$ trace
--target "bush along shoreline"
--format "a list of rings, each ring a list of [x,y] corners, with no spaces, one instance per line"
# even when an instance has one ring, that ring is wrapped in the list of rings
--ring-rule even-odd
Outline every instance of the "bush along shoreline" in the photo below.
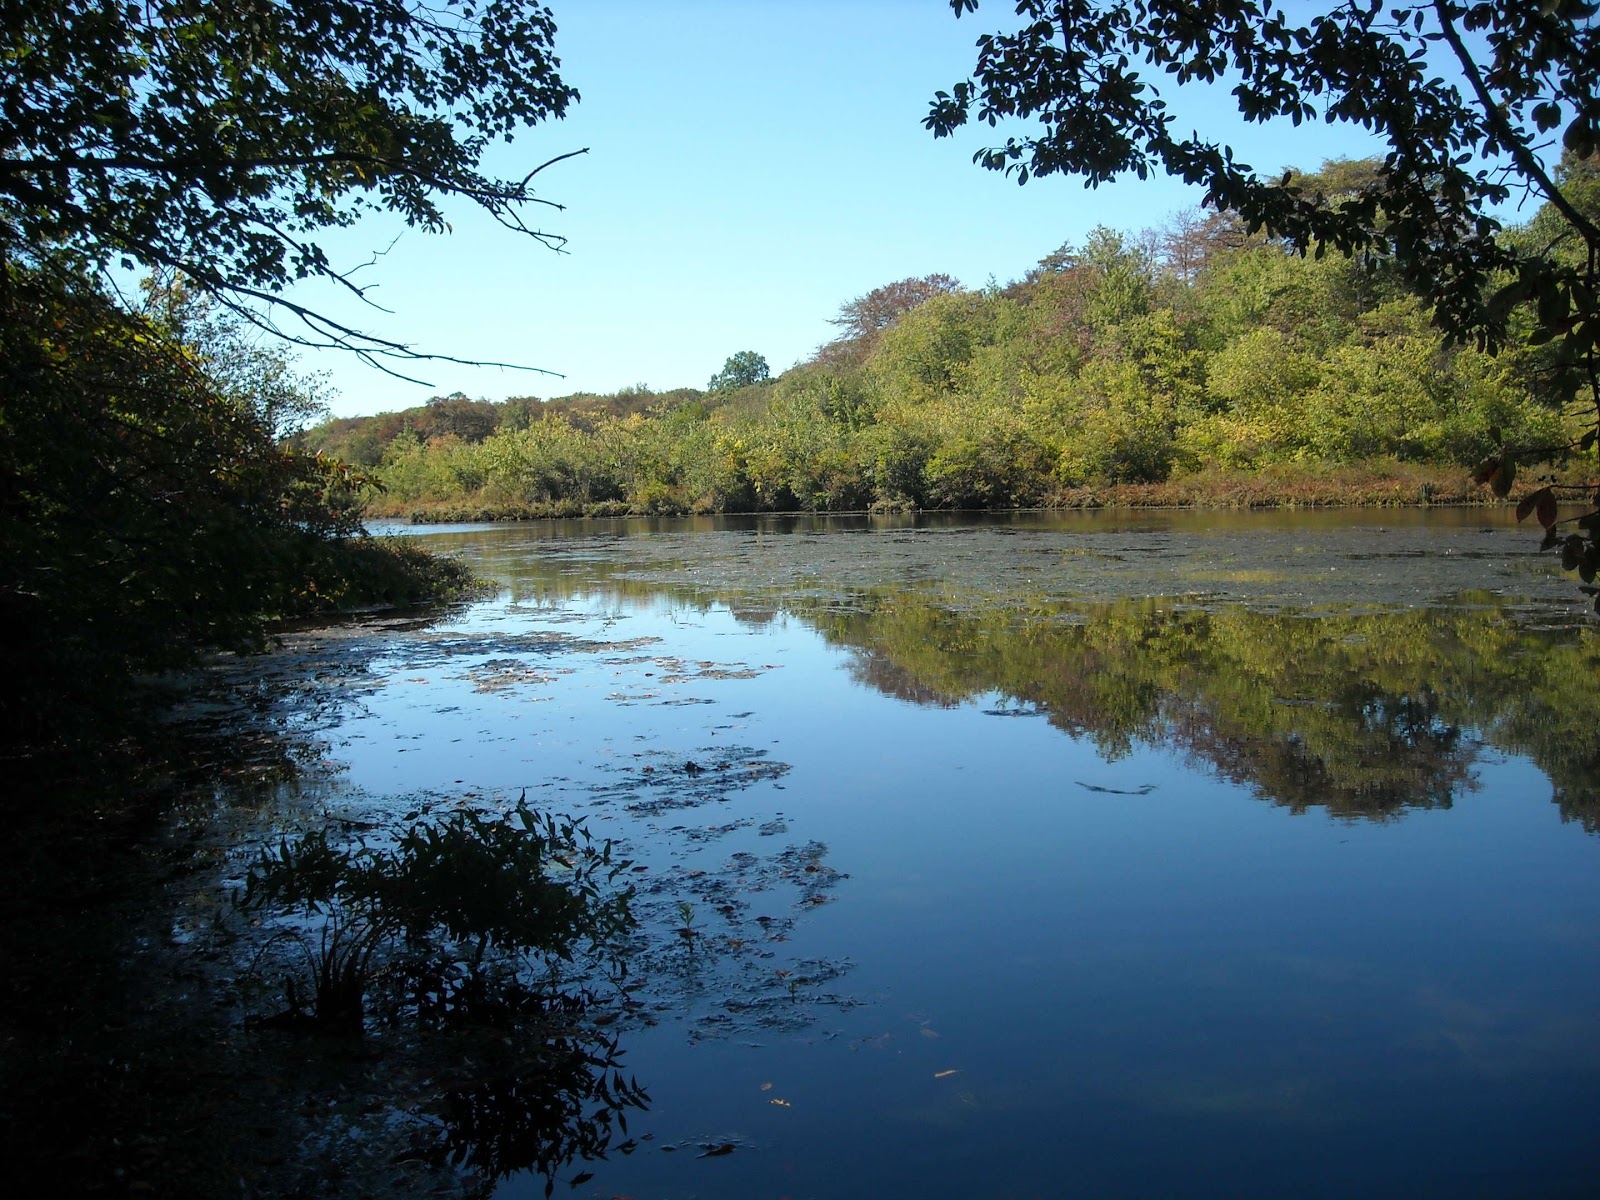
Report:
[[[1036,505],[969,509],[925,509],[908,500],[875,501],[870,507],[851,509],[709,509],[661,502],[646,511],[620,501],[583,504],[573,501],[529,503],[453,503],[446,501],[408,505],[379,502],[368,509],[368,517],[420,525],[511,523],[529,521],[718,515],[851,514],[889,514],[940,511],[994,512],[1141,509],[1233,510],[1434,507],[1511,507],[1533,484],[1518,488],[1507,498],[1498,497],[1457,469],[1394,463],[1306,470],[1290,467],[1184,476],[1155,483],[1100,484],[1060,489]]]
[[[134,312],[67,263],[30,267],[5,262],[0,284],[0,546],[0,665],[10,686],[0,704],[0,749],[12,754],[47,743],[110,737],[137,717],[136,678],[192,663],[205,652],[262,650],[272,622],[377,606],[408,606],[464,595],[472,585],[467,569],[402,540],[371,538],[361,527],[362,497],[372,482],[367,472],[285,441],[283,424],[313,406],[299,391],[280,349],[261,348],[175,284],[149,290],[147,311]]]
[[[459,521],[776,512],[940,511],[1133,506],[1234,507],[1483,503],[1512,494],[1515,477],[1556,470],[1572,488],[1595,474],[1592,416],[1552,383],[1560,365],[1551,346],[1517,342],[1494,353],[1447,341],[1393,262],[1310,255],[1248,231],[1228,213],[1198,212],[1137,235],[1102,228],[1047,255],[1020,280],[970,290],[944,274],[899,280],[845,303],[833,320],[841,336],[779,374],[753,351],[739,351],[704,387],[488,400],[453,394],[404,411],[325,422],[302,433],[297,444],[359,467],[380,487],[364,509],[372,517]],[[1339,162],[1302,182],[1331,196],[1358,195],[1374,164]]]

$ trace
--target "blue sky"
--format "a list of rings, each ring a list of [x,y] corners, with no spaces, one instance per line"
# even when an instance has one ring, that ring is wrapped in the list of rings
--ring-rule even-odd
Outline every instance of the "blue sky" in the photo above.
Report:
[[[542,218],[542,226],[569,239],[563,255],[510,233],[464,205],[448,210],[455,232],[441,237],[407,231],[364,276],[388,313],[350,309],[324,294],[305,296],[373,332],[451,356],[521,362],[566,376],[416,363],[428,386],[407,385],[337,353],[307,355],[302,365],[330,376],[338,416],[406,407],[456,390],[484,398],[703,385],[732,352],[755,349],[778,372],[807,357],[833,333],[828,321],[844,302],[885,282],[942,271],[970,286],[1016,278],[1063,241],[1079,242],[1097,224],[1135,232],[1195,203],[1199,196],[1173,180],[1126,181],[1092,191],[1062,176],[1018,184],[970,163],[988,128],[937,141],[920,125],[931,95],[968,74],[978,34],[1014,24],[1010,3],[994,0],[957,21],[943,0],[655,0],[551,0],[564,76],[583,96],[567,119],[535,128],[495,154],[491,166],[517,176],[554,155],[588,147],[589,153],[543,173],[542,196],[567,206]],[[1357,131],[1338,127],[1250,127],[1239,121],[1224,88],[1173,98],[1197,129],[1232,143],[1241,158],[1267,171],[1371,152]],[[374,220],[324,240],[337,262],[352,264],[387,246],[399,228]]]

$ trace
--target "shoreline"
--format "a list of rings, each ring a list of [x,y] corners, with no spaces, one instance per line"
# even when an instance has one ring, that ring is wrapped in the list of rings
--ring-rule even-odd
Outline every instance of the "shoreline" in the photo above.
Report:
[[[1158,483],[1115,483],[1058,489],[1041,504],[963,510],[920,507],[910,502],[880,501],[865,509],[718,507],[712,504],[664,502],[658,498],[642,507],[619,499],[586,503],[575,499],[532,501],[474,498],[386,503],[380,498],[365,509],[365,519],[403,522],[415,525],[493,523],[570,519],[759,515],[885,515],[918,513],[1131,510],[1290,510],[1356,508],[1512,507],[1539,482],[1521,483],[1504,499],[1472,480],[1466,469],[1398,465],[1373,468],[1268,468],[1256,471],[1199,472]]]

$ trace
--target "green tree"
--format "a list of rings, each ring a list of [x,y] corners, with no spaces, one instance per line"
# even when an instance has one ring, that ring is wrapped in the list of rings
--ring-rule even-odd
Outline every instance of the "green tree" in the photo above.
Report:
[[[407,602],[440,582],[418,555],[357,538],[359,474],[280,441],[255,407],[229,394],[207,373],[210,362],[233,361],[246,375],[253,371],[237,346],[182,344],[149,318],[129,312],[90,284],[9,264],[0,283],[0,546],[0,654],[11,686],[1,708],[5,738],[47,736],[119,705],[130,672],[182,662],[200,646],[259,647],[267,618],[356,603]]]
[[[731,355],[725,362],[721,371],[714,375],[708,383],[708,391],[728,391],[751,386],[766,381],[770,376],[770,368],[765,358],[756,352],[747,350]]]
[[[1159,169],[1205,187],[1207,204],[1237,212],[1248,224],[1305,251],[1322,245],[1347,253],[1391,256],[1429,299],[1442,326],[1453,335],[1500,343],[1506,332],[1507,300],[1542,292],[1540,328],[1593,349],[1596,336],[1593,253],[1600,250],[1600,227],[1572,204],[1539,154],[1544,135],[1560,126],[1569,149],[1592,152],[1600,124],[1600,37],[1590,0],[1485,0],[1383,5],[1372,0],[1335,4],[1307,17],[1267,0],[1222,0],[1199,9],[1184,0],[1020,0],[1020,29],[980,37],[975,77],[937,95],[925,123],[938,136],[948,135],[974,116],[990,124],[1016,117],[1037,122],[1039,130],[978,152],[978,163],[1026,179],[1061,172],[1083,175],[1091,185]],[[1153,80],[1209,84],[1233,76],[1239,112],[1250,121],[1324,119],[1368,128],[1386,141],[1390,151],[1375,168],[1324,180],[1260,175],[1223,145],[1185,129]],[[1592,257],[1581,269],[1509,243],[1492,211],[1512,195],[1512,181],[1562,213]],[[1435,45],[1456,59],[1455,78],[1440,73],[1428,55]],[[976,10],[978,0],[950,0],[957,15]]]
[[[8,735],[62,716],[114,703],[131,672],[181,660],[202,645],[259,646],[268,618],[345,604],[413,600],[461,578],[424,555],[359,539],[354,497],[363,480],[347,469],[279,442],[319,404],[281,355],[240,336],[248,322],[305,345],[342,346],[374,362],[426,356],[319,315],[280,294],[285,285],[312,277],[363,290],[328,261],[316,235],[379,209],[427,230],[445,229],[444,198],[474,202],[510,228],[553,243],[526,221],[535,173],[500,180],[481,168],[490,142],[564,110],[576,95],[557,77],[549,11],[526,0],[423,0],[409,4],[352,0],[106,3],[101,0],[57,0],[0,6],[0,352],[0,622],[7,677],[28,683],[28,699],[6,714]],[[134,312],[107,272],[117,266],[157,277],[145,312]],[[462,455],[450,460],[455,487],[482,476]]]
[[[184,277],[154,277],[146,281],[142,313],[179,342],[200,352],[206,373],[218,391],[235,404],[251,412],[266,432],[281,439],[301,433],[311,422],[327,416],[330,391],[323,375],[307,375],[297,370],[282,339],[272,339],[209,294],[195,289]]]
[[[1557,402],[1583,393],[1591,411],[1582,449],[1593,448],[1600,425],[1600,217],[1577,202],[1573,179],[1546,161],[1545,146],[1557,136],[1569,156],[1585,160],[1600,143],[1600,6],[1589,0],[1433,0],[1429,3],[1352,0],[1308,10],[1262,0],[1017,0],[1018,27],[980,37],[974,76],[935,96],[924,124],[937,136],[947,136],[974,117],[992,126],[1021,119],[1033,128],[976,153],[975,162],[1018,178],[1071,172],[1094,186],[1123,175],[1164,171],[1205,188],[1205,202],[1303,253],[1328,249],[1374,262],[1389,260],[1431,307],[1435,321],[1450,338],[1497,350],[1512,336],[1558,345],[1545,386]],[[1318,177],[1261,174],[1225,146],[1182,123],[1162,88],[1227,81],[1246,120],[1348,123],[1379,136],[1388,150],[1379,162]],[[1495,212],[1519,190],[1563,225],[1562,247],[1507,235]],[[1507,454],[1487,462],[1480,475],[1505,495],[1516,469]],[[1593,532],[1585,545],[1591,572],[1600,564],[1600,543]],[[1536,507],[1547,528],[1556,521],[1554,499]],[[979,0],[949,0],[957,16],[977,10]]]
[[[0,91],[0,258],[33,264],[62,253],[89,270],[124,261],[151,270],[175,270],[260,322],[259,303],[299,319],[292,336],[310,344],[345,346],[369,357],[419,357],[406,346],[362,333],[279,295],[294,280],[318,276],[363,291],[314,241],[319,231],[350,224],[366,211],[388,211],[427,231],[447,228],[441,196],[470,200],[509,228],[554,245],[560,240],[527,223],[535,170],[517,178],[496,178],[481,165],[489,145],[543,119],[561,116],[577,94],[558,77],[550,11],[528,0],[426,0],[405,4],[359,0],[237,0],[226,5],[193,0],[114,4],[98,0],[5,4],[0,26],[7,81]]]

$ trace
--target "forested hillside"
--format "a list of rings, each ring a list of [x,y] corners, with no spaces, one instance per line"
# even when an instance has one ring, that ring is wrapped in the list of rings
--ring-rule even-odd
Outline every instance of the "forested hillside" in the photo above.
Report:
[[[409,412],[328,423],[307,434],[307,445],[372,468],[383,490],[371,503],[372,513],[465,516],[1010,507],[1084,502],[1109,485],[1167,484],[1167,495],[1280,499],[1425,500],[1443,485],[1465,496],[1474,464],[1505,453],[1525,463],[1557,459],[1583,430],[1542,383],[1547,350],[1525,348],[1491,357],[1471,346],[1447,346],[1390,261],[1296,254],[1277,242],[1250,236],[1227,214],[1194,211],[1138,236],[1097,227],[1080,246],[1062,245],[1020,280],[970,290],[940,275],[894,282],[845,304],[834,321],[842,336],[779,377],[736,387],[720,373],[710,389],[490,402],[445,396]],[[1302,187],[1335,197],[1358,190],[1373,165],[1339,160],[1300,180]],[[1541,213],[1516,236],[1549,238],[1552,214]],[[1575,191],[1592,183],[1592,161],[1567,169]]]

